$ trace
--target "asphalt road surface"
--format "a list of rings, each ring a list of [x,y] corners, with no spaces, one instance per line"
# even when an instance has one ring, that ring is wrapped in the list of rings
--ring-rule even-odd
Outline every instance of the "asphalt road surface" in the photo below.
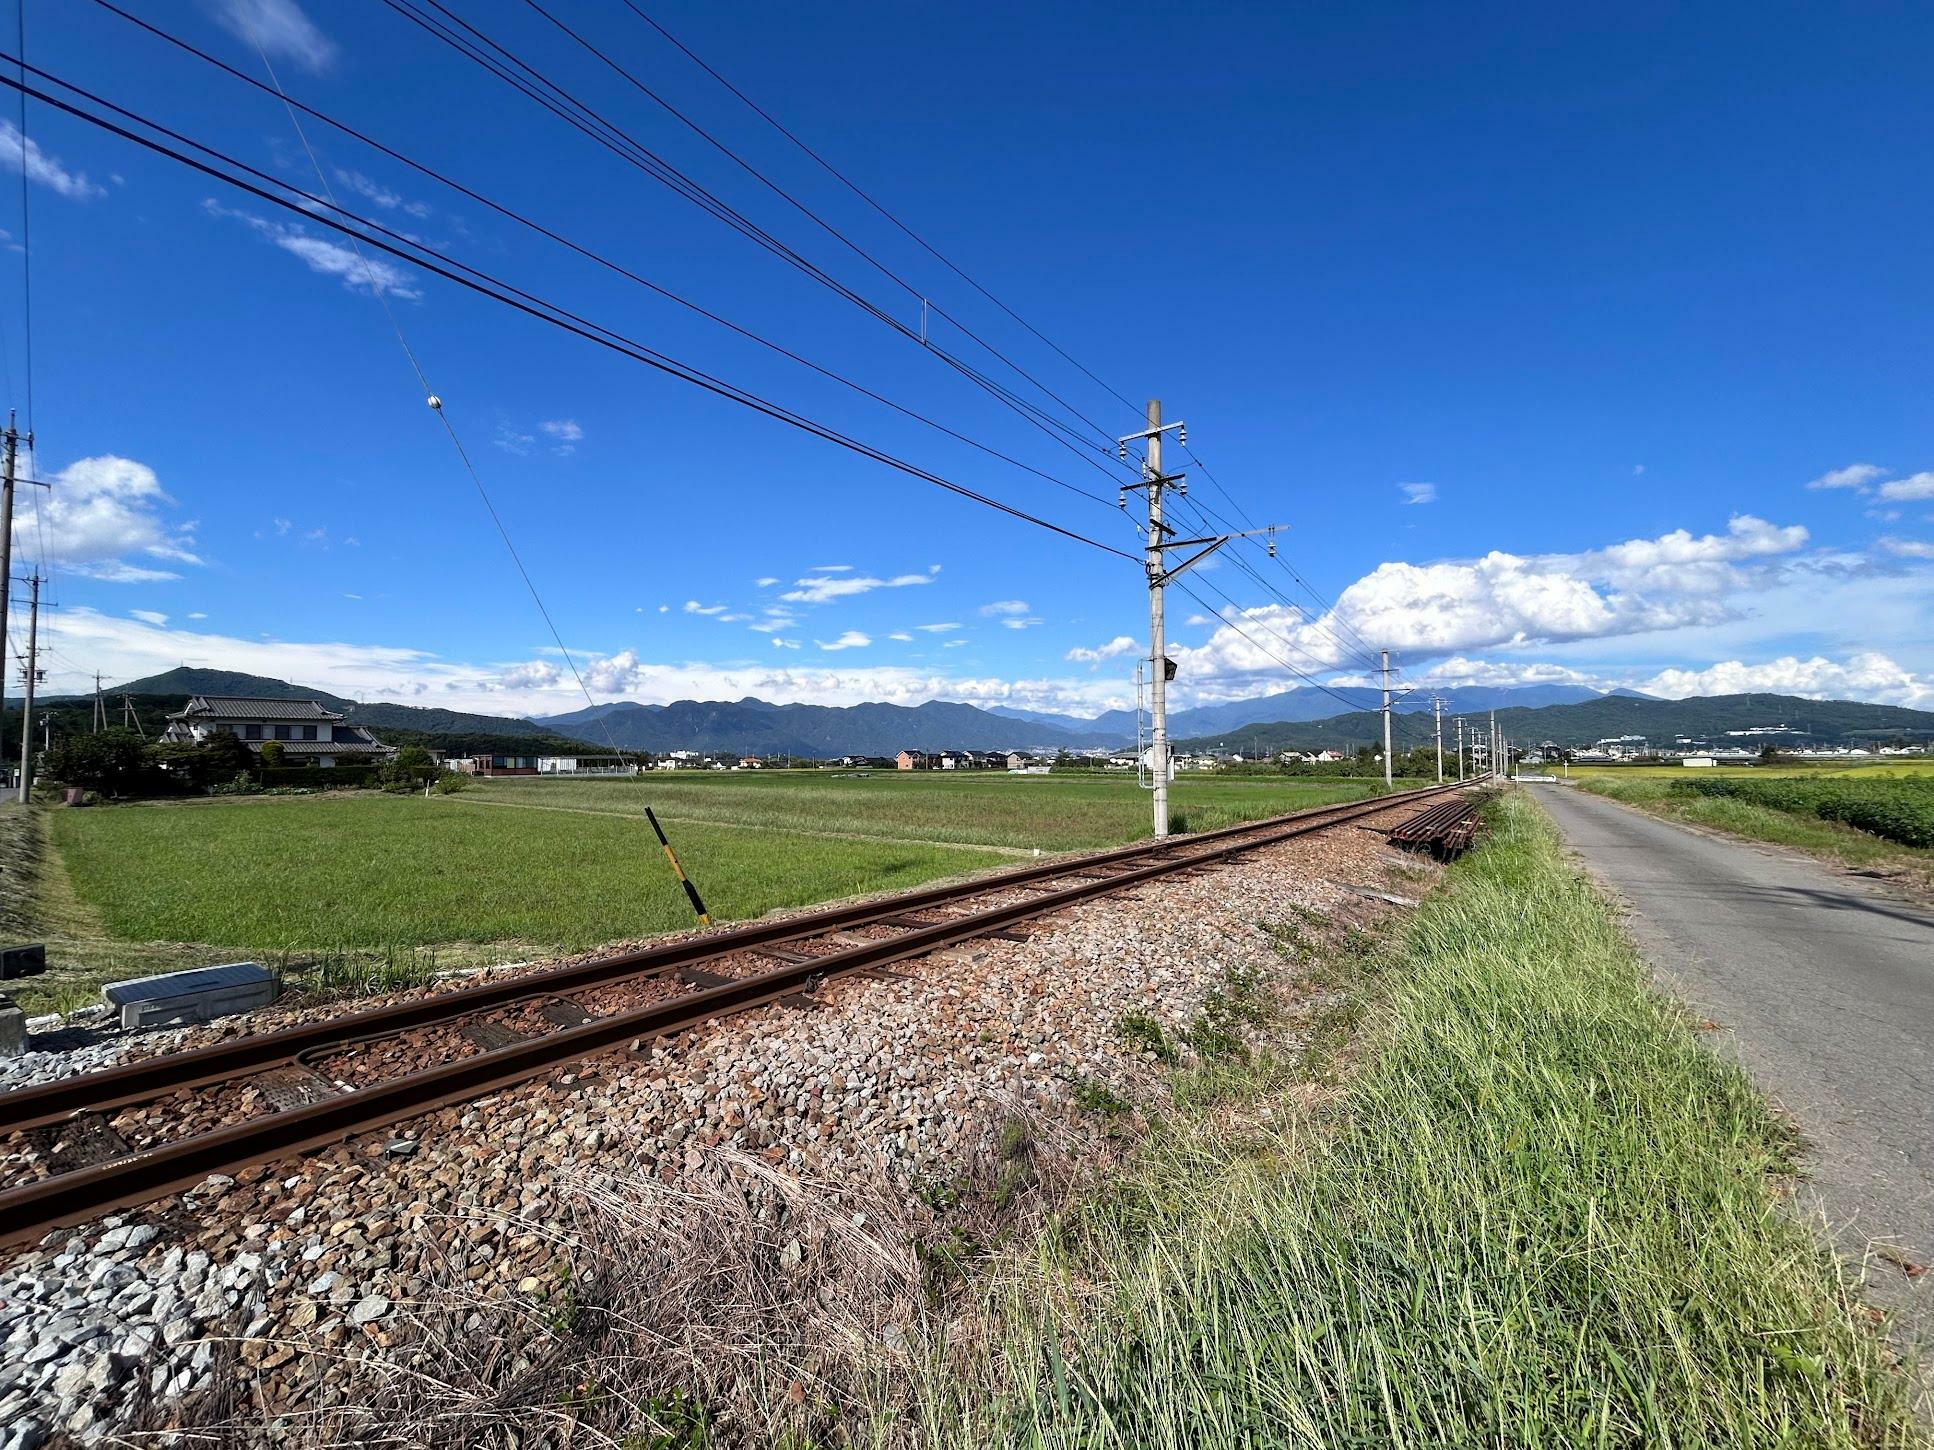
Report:
[[[1660,976],[1690,1005],[1721,1025],[1756,1081],[1797,1118],[1812,1147],[1811,1178],[1801,1206],[1822,1213],[1842,1251],[1856,1257],[1875,1247],[1869,1283],[1877,1301],[1902,1311],[1903,1329],[1934,1347],[1934,1268],[1910,1277],[1895,1260],[1934,1267],[1934,914],[1892,898],[1873,882],[1779,849],[1711,837],[1561,785],[1531,788],[1591,872],[1624,899],[1633,936]]]

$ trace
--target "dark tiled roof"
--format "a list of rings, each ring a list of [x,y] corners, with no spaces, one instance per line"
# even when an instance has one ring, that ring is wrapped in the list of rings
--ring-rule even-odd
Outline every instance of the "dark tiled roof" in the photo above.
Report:
[[[220,720],[277,720],[340,721],[344,715],[326,709],[314,700],[201,696],[191,697],[184,709],[169,717]]]
[[[280,745],[285,756],[308,755],[385,754],[390,748],[373,741],[365,740],[350,741],[285,741],[273,742]],[[256,748],[272,742],[265,741],[249,741],[249,745]]]

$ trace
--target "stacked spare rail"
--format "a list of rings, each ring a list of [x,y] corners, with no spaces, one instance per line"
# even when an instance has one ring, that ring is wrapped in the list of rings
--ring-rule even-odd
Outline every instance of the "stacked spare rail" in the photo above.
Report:
[[[1390,830],[1386,838],[1393,844],[1429,853],[1441,860],[1450,860],[1471,848],[1482,828],[1485,796],[1466,795],[1444,801],[1421,812]]]
[[[821,985],[841,975],[883,973],[890,965],[977,938],[1016,938],[1026,923],[1088,900],[1223,862],[1239,854],[1457,791],[1441,785],[1047,863],[971,880],[719,931],[171,1053],[0,1095],[0,1245],[29,1240],[52,1228],[160,1197],[220,1173],[308,1151],[521,1081],[584,1057],[698,1026],[707,1020],[771,1003],[810,1007]],[[1458,802],[1423,811],[1432,819]]]

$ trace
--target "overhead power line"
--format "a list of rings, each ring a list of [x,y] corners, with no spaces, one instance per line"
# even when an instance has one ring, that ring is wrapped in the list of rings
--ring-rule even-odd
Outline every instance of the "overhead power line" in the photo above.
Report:
[[[469,24],[452,16],[453,26],[421,11],[417,0],[384,0],[385,4],[611,152],[867,313],[907,340],[916,343],[1107,476],[1113,452],[1086,441],[1077,430],[955,356],[832,275],[658,155],[618,125]],[[449,15],[435,0],[427,3]]]
[[[318,108],[277,90],[202,49],[107,0],[95,0],[95,4],[163,41],[429,179],[706,320],[942,434],[1053,485],[1112,509],[1115,505],[1102,495],[1082,488],[955,429],[649,279],[607,255],[578,242],[510,206],[496,200]],[[97,103],[121,111],[110,103],[90,95]]]
[[[860,199],[1005,314],[1132,412],[1137,405],[1077,360],[939,250],[837,168],[686,45],[632,0],[624,0],[626,7]]]
[[[1139,562],[1137,556],[968,487],[658,351],[455,259],[424,256],[398,235],[375,222],[283,182],[271,183],[312,204],[307,207],[58,97],[3,75],[0,80],[67,114],[311,222],[360,241],[399,260],[613,352],[901,472],[1035,526],[1119,558]],[[34,74],[192,147],[236,170],[261,175],[237,159],[83,90],[37,67],[27,67]],[[359,230],[317,208],[326,208],[368,230]],[[18,58],[0,54],[0,60],[12,62]]]

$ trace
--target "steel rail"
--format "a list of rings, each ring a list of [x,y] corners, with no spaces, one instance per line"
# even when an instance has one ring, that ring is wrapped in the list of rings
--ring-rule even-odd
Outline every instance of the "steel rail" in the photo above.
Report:
[[[1180,845],[1209,844],[1209,849],[1178,854],[1171,846],[1159,860],[881,940],[699,990],[313,1102],[149,1148],[0,1192],[0,1246],[30,1240],[52,1227],[74,1223],[192,1186],[207,1176],[313,1149],[530,1078],[552,1067],[635,1040],[666,1035],[710,1020],[813,990],[826,980],[921,955],[1086,901],[1452,790],[1453,784],[1305,812],[1258,827],[1204,834]],[[1060,875],[1073,877],[1120,852],[1061,863]],[[269,1066],[289,1061],[292,1054],[285,1043]],[[906,898],[895,898],[899,912],[907,910]],[[716,947],[724,933],[703,940]]]
[[[1345,802],[1156,843],[1143,843],[1079,857],[1065,858],[949,885],[719,930],[686,939],[420,997],[181,1052],[160,1054],[117,1067],[0,1094],[0,1132],[22,1131],[60,1122],[78,1111],[120,1108],[289,1062],[328,1049],[417,1029],[545,994],[566,994],[634,977],[668,972],[739,951],[778,945],[1088,869],[1162,855],[1184,847],[1251,834],[1291,822],[1335,814],[1362,802]],[[1437,793],[1429,789],[1373,798],[1388,806]]]

